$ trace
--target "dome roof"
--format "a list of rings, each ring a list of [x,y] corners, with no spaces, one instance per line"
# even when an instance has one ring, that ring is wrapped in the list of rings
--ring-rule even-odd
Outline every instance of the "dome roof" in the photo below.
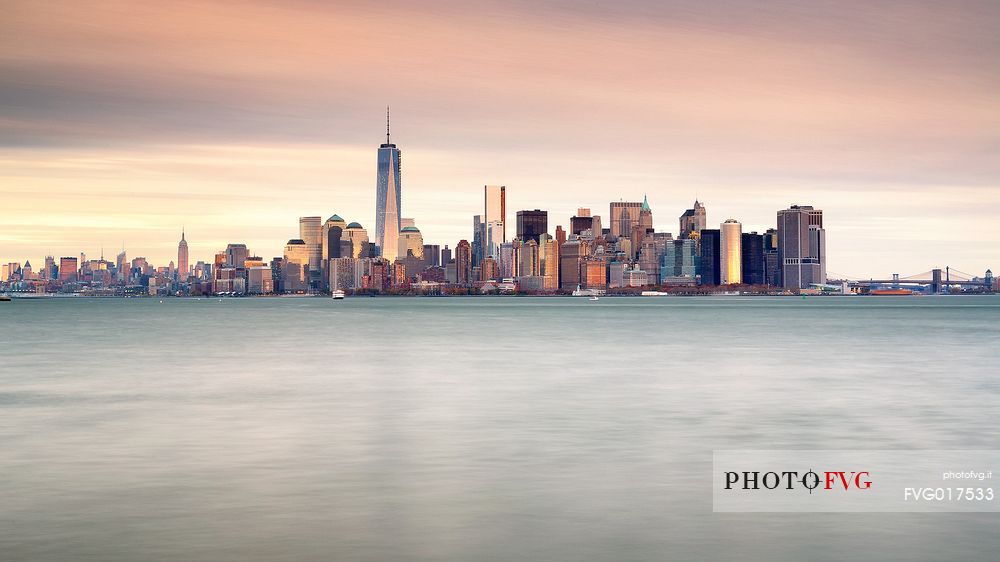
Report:
[[[328,219],[327,218],[327,222],[346,222],[339,215],[335,214]]]
[[[407,226],[403,228],[402,227],[401,232],[420,232],[419,229],[414,226]]]
[[[363,229],[362,225],[360,223],[356,222],[352,222],[346,227],[349,229]]]

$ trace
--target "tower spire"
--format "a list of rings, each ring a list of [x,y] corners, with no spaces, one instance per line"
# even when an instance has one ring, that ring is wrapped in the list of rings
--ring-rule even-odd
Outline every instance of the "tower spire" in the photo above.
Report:
[[[390,120],[389,105],[387,105],[386,112],[386,144],[390,144]]]

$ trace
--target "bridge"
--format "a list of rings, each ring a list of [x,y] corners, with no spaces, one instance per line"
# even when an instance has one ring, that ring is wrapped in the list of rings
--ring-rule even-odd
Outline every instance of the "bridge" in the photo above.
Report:
[[[870,287],[874,285],[889,285],[895,287],[900,287],[906,285],[915,285],[930,286],[932,292],[948,292],[952,286],[963,287],[980,287],[993,285],[991,272],[987,271],[985,276],[978,278],[972,275],[949,267],[943,269],[937,268],[904,277],[897,273],[893,274],[891,279],[855,279],[828,272],[827,279],[837,279],[845,281],[851,286],[862,287]]]

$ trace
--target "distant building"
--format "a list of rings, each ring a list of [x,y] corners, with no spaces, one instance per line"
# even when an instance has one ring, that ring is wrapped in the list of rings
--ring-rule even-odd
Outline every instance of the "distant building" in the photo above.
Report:
[[[406,226],[399,232],[399,238],[398,257],[402,258],[409,257],[417,258],[423,260],[424,256],[423,251],[424,251],[423,238],[419,230],[414,226]]]
[[[400,161],[401,153],[394,143],[390,142],[388,109],[387,107],[386,141],[378,148],[377,169],[375,242],[379,247],[383,257],[387,259],[390,263],[395,260],[398,249],[398,235],[402,227],[401,220],[401,180]]]
[[[795,289],[807,288],[814,283],[821,284],[826,282],[826,261],[825,234],[822,211],[809,206],[792,205],[789,209],[778,211],[777,218],[778,256],[782,266],[782,287]]]
[[[536,210],[523,210],[517,212],[517,237],[523,241],[533,240],[537,243],[540,235],[547,232],[547,211]]]
[[[78,262],[76,257],[61,257],[60,259],[58,277],[60,281],[65,283],[70,282],[76,282],[78,279]]]
[[[694,239],[688,239],[671,240],[666,242],[661,260],[660,275],[660,282],[666,284],[678,284],[684,278],[694,282],[697,275],[697,260],[696,245]]]
[[[720,243],[720,285],[742,284],[742,275],[741,224],[734,219],[728,219],[720,227],[721,234]]]
[[[462,285],[467,285],[471,283],[472,279],[472,248],[468,241],[463,239],[458,244],[455,249],[456,283]]]
[[[495,230],[486,236],[488,248],[498,249],[500,245],[507,241],[506,236],[506,213],[505,186],[499,185],[484,185],[484,208],[483,221],[489,230],[491,226]],[[497,254],[489,252],[485,254],[496,258]]]
[[[695,200],[693,208],[687,210],[680,216],[679,223],[679,238],[683,239],[690,238],[693,233],[697,233],[705,229],[707,225],[706,220],[706,211],[703,204]]]
[[[236,243],[232,243],[227,245],[225,253],[225,263],[231,267],[238,268],[244,267],[244,263],[249,254],[246,244]]]
[[[183,228],[182,231],[182,237],[178,245],[177,274],[178,281],[186,281],[188,275],[190,270],[189,261],[189,251],[188,244],[185,238],[185,233]]]
[[[549,291],[557,291],[559,288],[559,271],[560,267],[559,250],[560,245],[557,240],[546,233],[541,235],[539,239],[539,274],[543,280],[542,285],[542,290]]]
[[[264,265],[254,265],[248,269],[247,292],[249,294],[255,295],[270,294],[274,292],[274,286],[271,267]]]
[[[716,229],[702,229],[700,233],[699,273],[702,285],[719,285],[721,280],[720,269],[720,259],[721,243],[720,230]]]
[[[750,233],[743,233],[741,237],[741,255],[742,277],[743,283],[753,285],[761,285],[766,284],[764,242],[764,235],[757,234],[755,231]]]
[[[284,291],[290,293],[305,292],[309,287],[309,251],[305,242],[300,239],[292,239],[286,244],[282,263],[283,267],[282,277]]]
[[[610,212],[611,230],[610,234],[614,237],[630,237],[634,226],[638,224],[640,212],[643,206],[642,202],[626,202],[621,201],[610,203]],[[596,237],[600,233],[595,233]]]
[[[351,252],[348,256],[342,255],[338,257],[345,257],[362,258],[371,257],[368,252],[369,242],[367,231],[363,228],[361,224],[357,222],[351,222],[347,227],[343,235],[350,244]]]

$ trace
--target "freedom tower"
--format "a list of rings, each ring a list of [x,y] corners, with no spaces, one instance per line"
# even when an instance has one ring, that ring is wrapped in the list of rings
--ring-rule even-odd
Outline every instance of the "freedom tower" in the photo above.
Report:
[[[400,162],[400,153],[395,144],[390,143],[389,124],[389,110],[387,106],[386,142],[379,147],[377,162],[376,213],[375,240],[381,251],[381,256],[392,262],[396,259],[398,252],[398,240],[400,228],[401,185]]]

